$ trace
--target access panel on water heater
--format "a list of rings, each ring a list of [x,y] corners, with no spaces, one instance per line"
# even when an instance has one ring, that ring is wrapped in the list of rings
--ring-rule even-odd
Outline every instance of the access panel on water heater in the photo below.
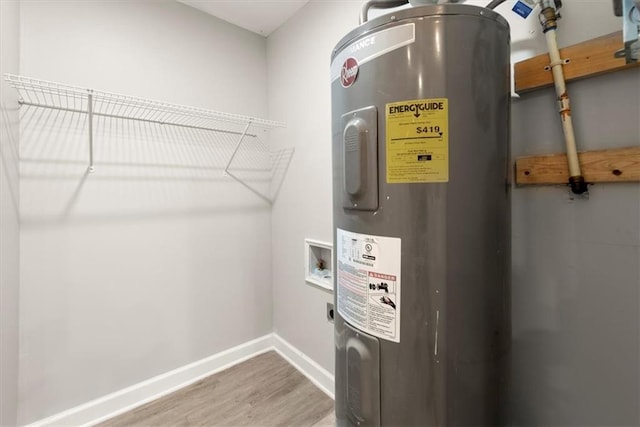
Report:
[[[377,107],[371,106],[346,113],[342,117],[343,136],[342,140],[343,158],[343,181],[342,204],[343,208],[359,210],[374,211],[378,209],[378,151],[377,118]]]

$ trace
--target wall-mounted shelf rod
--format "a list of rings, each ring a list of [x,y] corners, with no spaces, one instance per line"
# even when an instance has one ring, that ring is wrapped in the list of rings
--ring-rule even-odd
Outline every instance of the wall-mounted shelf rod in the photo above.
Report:
[[[176,126],[185,128],[210,131],[235,135],[242,135],[242,131],[236,131],[207,127],[181,124],[177,124],[169,122],[147,119],[118,115],[93,112],[93,117],[102,117],[127,120],[132,120],[142,122],[164,125]],[[19,104],[22,106],[27,106],[52,109],[62,111],[83,114],[88,114],[88,111],[78,109],[58,107],[54,106],[18,100]],[[253,137],[257,137],[256,134],[248,133],[244,136]]]

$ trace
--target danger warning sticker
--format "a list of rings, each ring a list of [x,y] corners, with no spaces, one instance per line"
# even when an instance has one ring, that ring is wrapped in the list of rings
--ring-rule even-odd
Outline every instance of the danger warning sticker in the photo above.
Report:
[[[401,283],[401,238],[360,234],[338,228],[336,241],[337,251],[337,311],[347,321],[357,328],[379,338],[400,343]]]
[[[386,104],[386,125],[387,183],[418,183],[449,182],[448,121],[448,98],[437,98],[432,99],[411,100]]]

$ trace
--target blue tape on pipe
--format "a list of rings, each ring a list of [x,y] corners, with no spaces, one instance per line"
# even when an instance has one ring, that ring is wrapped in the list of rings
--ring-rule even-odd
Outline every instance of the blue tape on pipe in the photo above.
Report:
[[[514,6],[512,10],[517,14],[526,19],[529,16],[533,9],[528,5],[522,2],[523,1],[518,1]]]

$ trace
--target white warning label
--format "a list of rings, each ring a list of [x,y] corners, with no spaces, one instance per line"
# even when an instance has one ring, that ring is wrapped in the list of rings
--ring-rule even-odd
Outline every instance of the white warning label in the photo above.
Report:
[[[397,238],[360,234],[342,230],[337,228],[337,308],[340,315],[354,326],[374,336],[395,342],[400,342],[400,281],[401,259],[401,239]]]

